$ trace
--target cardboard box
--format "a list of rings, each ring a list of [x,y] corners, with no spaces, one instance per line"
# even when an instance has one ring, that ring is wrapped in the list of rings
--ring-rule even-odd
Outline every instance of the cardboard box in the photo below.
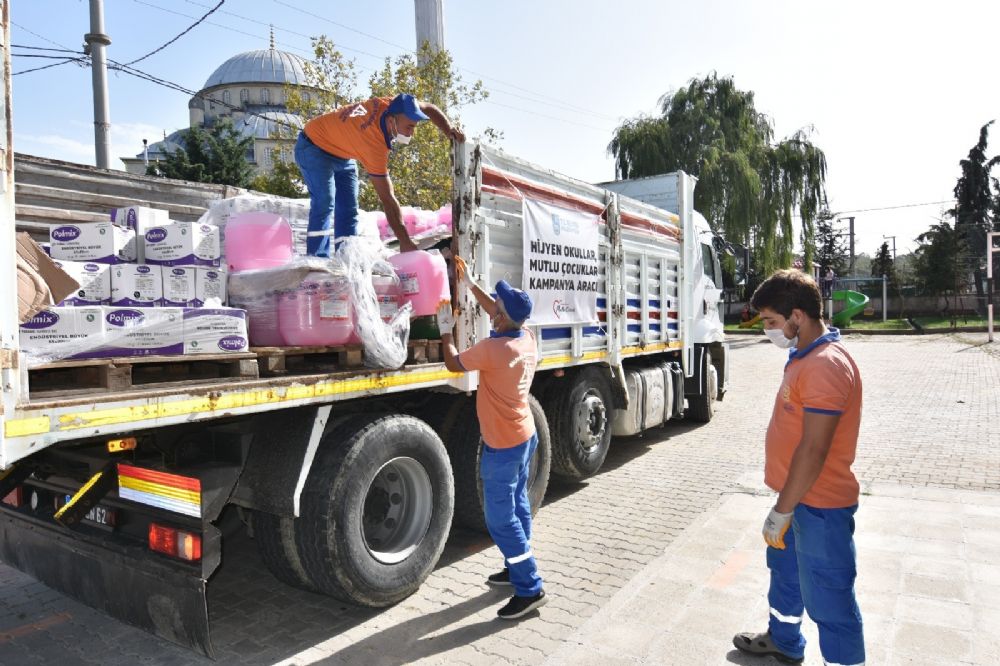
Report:
[[[195,305],[199,307],[203,306],[212,299],[217,299],[219,305],[227,305],[227,273],[224,267],[214,268],[196,267],[196,286]]]
[[[145,307],[154,307],[162,304],[163,298],[162,270],[160,266],[140,264],[122,264],[112,267],[111,273],[111,305],[116,306]]]
[[[134,230],[124,229],[109,222],[50,225],[50,251],[52,259],[115,264],[136,261],[136,239]]]
[[[232,308],[190,308],[184,310],[184,354],[212,354],[242,352],[248,351],[249,347],[245,310]]]
[[[37,362],[44,362],[58,359],[83,357],[103,340],[105,332],[104,308],[98,307],[52,307],[40,311],[19,327],[19,348]]]
[[[105,324],[105,339],[100,348],[86,355],[92,357],[135,356],[181,354],[184,349],[184,332],[183,309],[179,308],[103,307]]]
[[[19,323],[24,323],[45,307],[60,301],[80,287],[77,281],[60,269],[42,249],[26,232],[16,233],[17,252],[18,302]]]
[[[79,283],[79,288],[59,303],[67,306],[110,305],[111,293],[111,282],[110,265],[93,262],[79,262],[58,260],[54,263]]]
[[[193,267],[183,267],[177,266],[171,267],[165,266],[161,268],[162,276],[162,299],[161,304],[168,307],[194,307],[199,305],[196,301],[196,277],[197,269]]]
[[[221,252],[219,229],[212,225],[189,222],[172,222],[148,228],[143,236],[145,258],[147,263],[174,266],[180,265],[185,266],[219,267]]]
[[[141,206],[130,206],[111,210],[110,219],[115,225],[134,231],[137,239],[136,252],[136,263],[145,263],[144,244],[142,240],[146,231],[155,226],[164,225],[170,223],[168,211]]]

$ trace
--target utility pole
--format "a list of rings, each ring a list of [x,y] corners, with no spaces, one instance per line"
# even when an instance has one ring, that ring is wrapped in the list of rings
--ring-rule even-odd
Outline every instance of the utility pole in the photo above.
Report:
[[[107,84],[107,69],[105,49],[111,42],[109,36],[104,33],[103,0],[90,0],[90,32],[84,35],[85,52],[91,56],[93,93],[95,138],[96,167],[110,169],[110,144],[109,137],[110,129],[109,106]]]
[[[885,239],[892,239],[892,253],[893,261],[895,264],[896,258],[896,236],[891,236],[883,235],[882,238]]]
[[[849,221],[849,243],[850,249],[849,272],[850,275],[854,276],[855,258],[855,240],[854,223],[855,219],[854,215],[849,217],[841,218]]]
[[[431,49],[436,52],[444,49],[443,0],[414,0],[415,12],[416,42],[418,53],[425,42],[429,42]],[[425,64],[421,58],[419,64]]]

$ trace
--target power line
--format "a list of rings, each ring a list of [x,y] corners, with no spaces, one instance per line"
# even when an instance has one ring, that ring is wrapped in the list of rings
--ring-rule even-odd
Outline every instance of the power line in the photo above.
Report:
[[[46,65],[17,72],[13,72],[10,76],[16,76],[29,73],[43,70],[74,62],[76,62],[84,66],[89,62],[87,58],[67,58],[59,62]]]
[[[201,23],[217,10],[224,4],[225,0],[220,0],[216,5],[187,28],[158,48],[126,64],[131,65],[141,61],[163,50],[189,32]]]
[[[79,53],[83,51],[61,48],[55,49],[47,47],[42,47],[26,45],[10,44],[11,48],[18,48],[32,50],[53,51],[58,52]]]
[[[77,52],[62,44],[54,41],[28,29],[11,20],[11,25],[44,41],[60,47],[69,52]]]
[[[947,204],[954,203],[954,200],[946,200],[942,201],[919,203],[905,204],[873,208],[849,210],[841,211],[837,211],[836,215],[842,215],[846,213],[855,213],[881,211],[926,206]]]

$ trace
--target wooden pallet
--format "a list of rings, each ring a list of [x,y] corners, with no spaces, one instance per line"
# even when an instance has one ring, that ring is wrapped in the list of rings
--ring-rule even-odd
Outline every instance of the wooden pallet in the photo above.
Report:
[[[248,353],[146,356],[142,357],[122,357],[57,361],[29,368],[29,386],[32,397],[54,397],[91,392],[118,392],[138,388],[149,388],[185,384],[193,384],[226,378],[255,379],[260,376],[256,354]]]
[[[332,346],[333,347],[315,346],[285,347],[254,347],[250,350],[257,355],[261,377],[295,374],[312,374],[364,368],[363,347],[359,344]],[[440,340],[409,340],[408,347],[407,365],[441,362],[442,357]]]

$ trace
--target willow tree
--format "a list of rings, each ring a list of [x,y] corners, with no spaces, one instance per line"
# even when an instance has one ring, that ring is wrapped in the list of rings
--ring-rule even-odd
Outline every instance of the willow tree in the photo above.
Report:
[[[616,162],[616,176],[622,178],[649,176],[680,169],[700,178],[695,193],[695,206],[710,222],[716,231],[751,248],[754,263],[760,276],[791,265],[796,237],[793,221],[797,213],[802,219],[801,239],[808,267],[815,255],[815,221],[826,204],[825,184],[826,164],[824,153],[810,141],[805,129],[777,142],[770,119],[755,109],[753,92],[738,90],[731,77],[720,78],[714,73],[703,79],[692,79],[686,87],[660,98],[661,116],[631,118],[618,127],[608,149]]]
[[[285,87],[288,111],[310,118],[350,103],[373,97],[392,97],[400,93],[412,94],[420,100],[432,103],[447,113],[451,122],[460,125],[459,109],[483,100],[489,95],[479,80],[467,86],[455,70],[452,58],[447,51],[432,49],[426,42],[418,52],[386,60],[371,76],[365,89],[358,86],[355,62],[345,57],[327,37],[313,39],[314,60],[303,67],[307,88]],[[435,209],[451,200],[451,143],[429,121],[417,125],[412,143],[390,153],[389,167],[396,196],[402,204],[427,209]],[[380,208],[379,199],[368,181],[363,179],[359,194],[359,204],[362,209],[370,210]],[[488,137],[496,134],[487,130]]]

